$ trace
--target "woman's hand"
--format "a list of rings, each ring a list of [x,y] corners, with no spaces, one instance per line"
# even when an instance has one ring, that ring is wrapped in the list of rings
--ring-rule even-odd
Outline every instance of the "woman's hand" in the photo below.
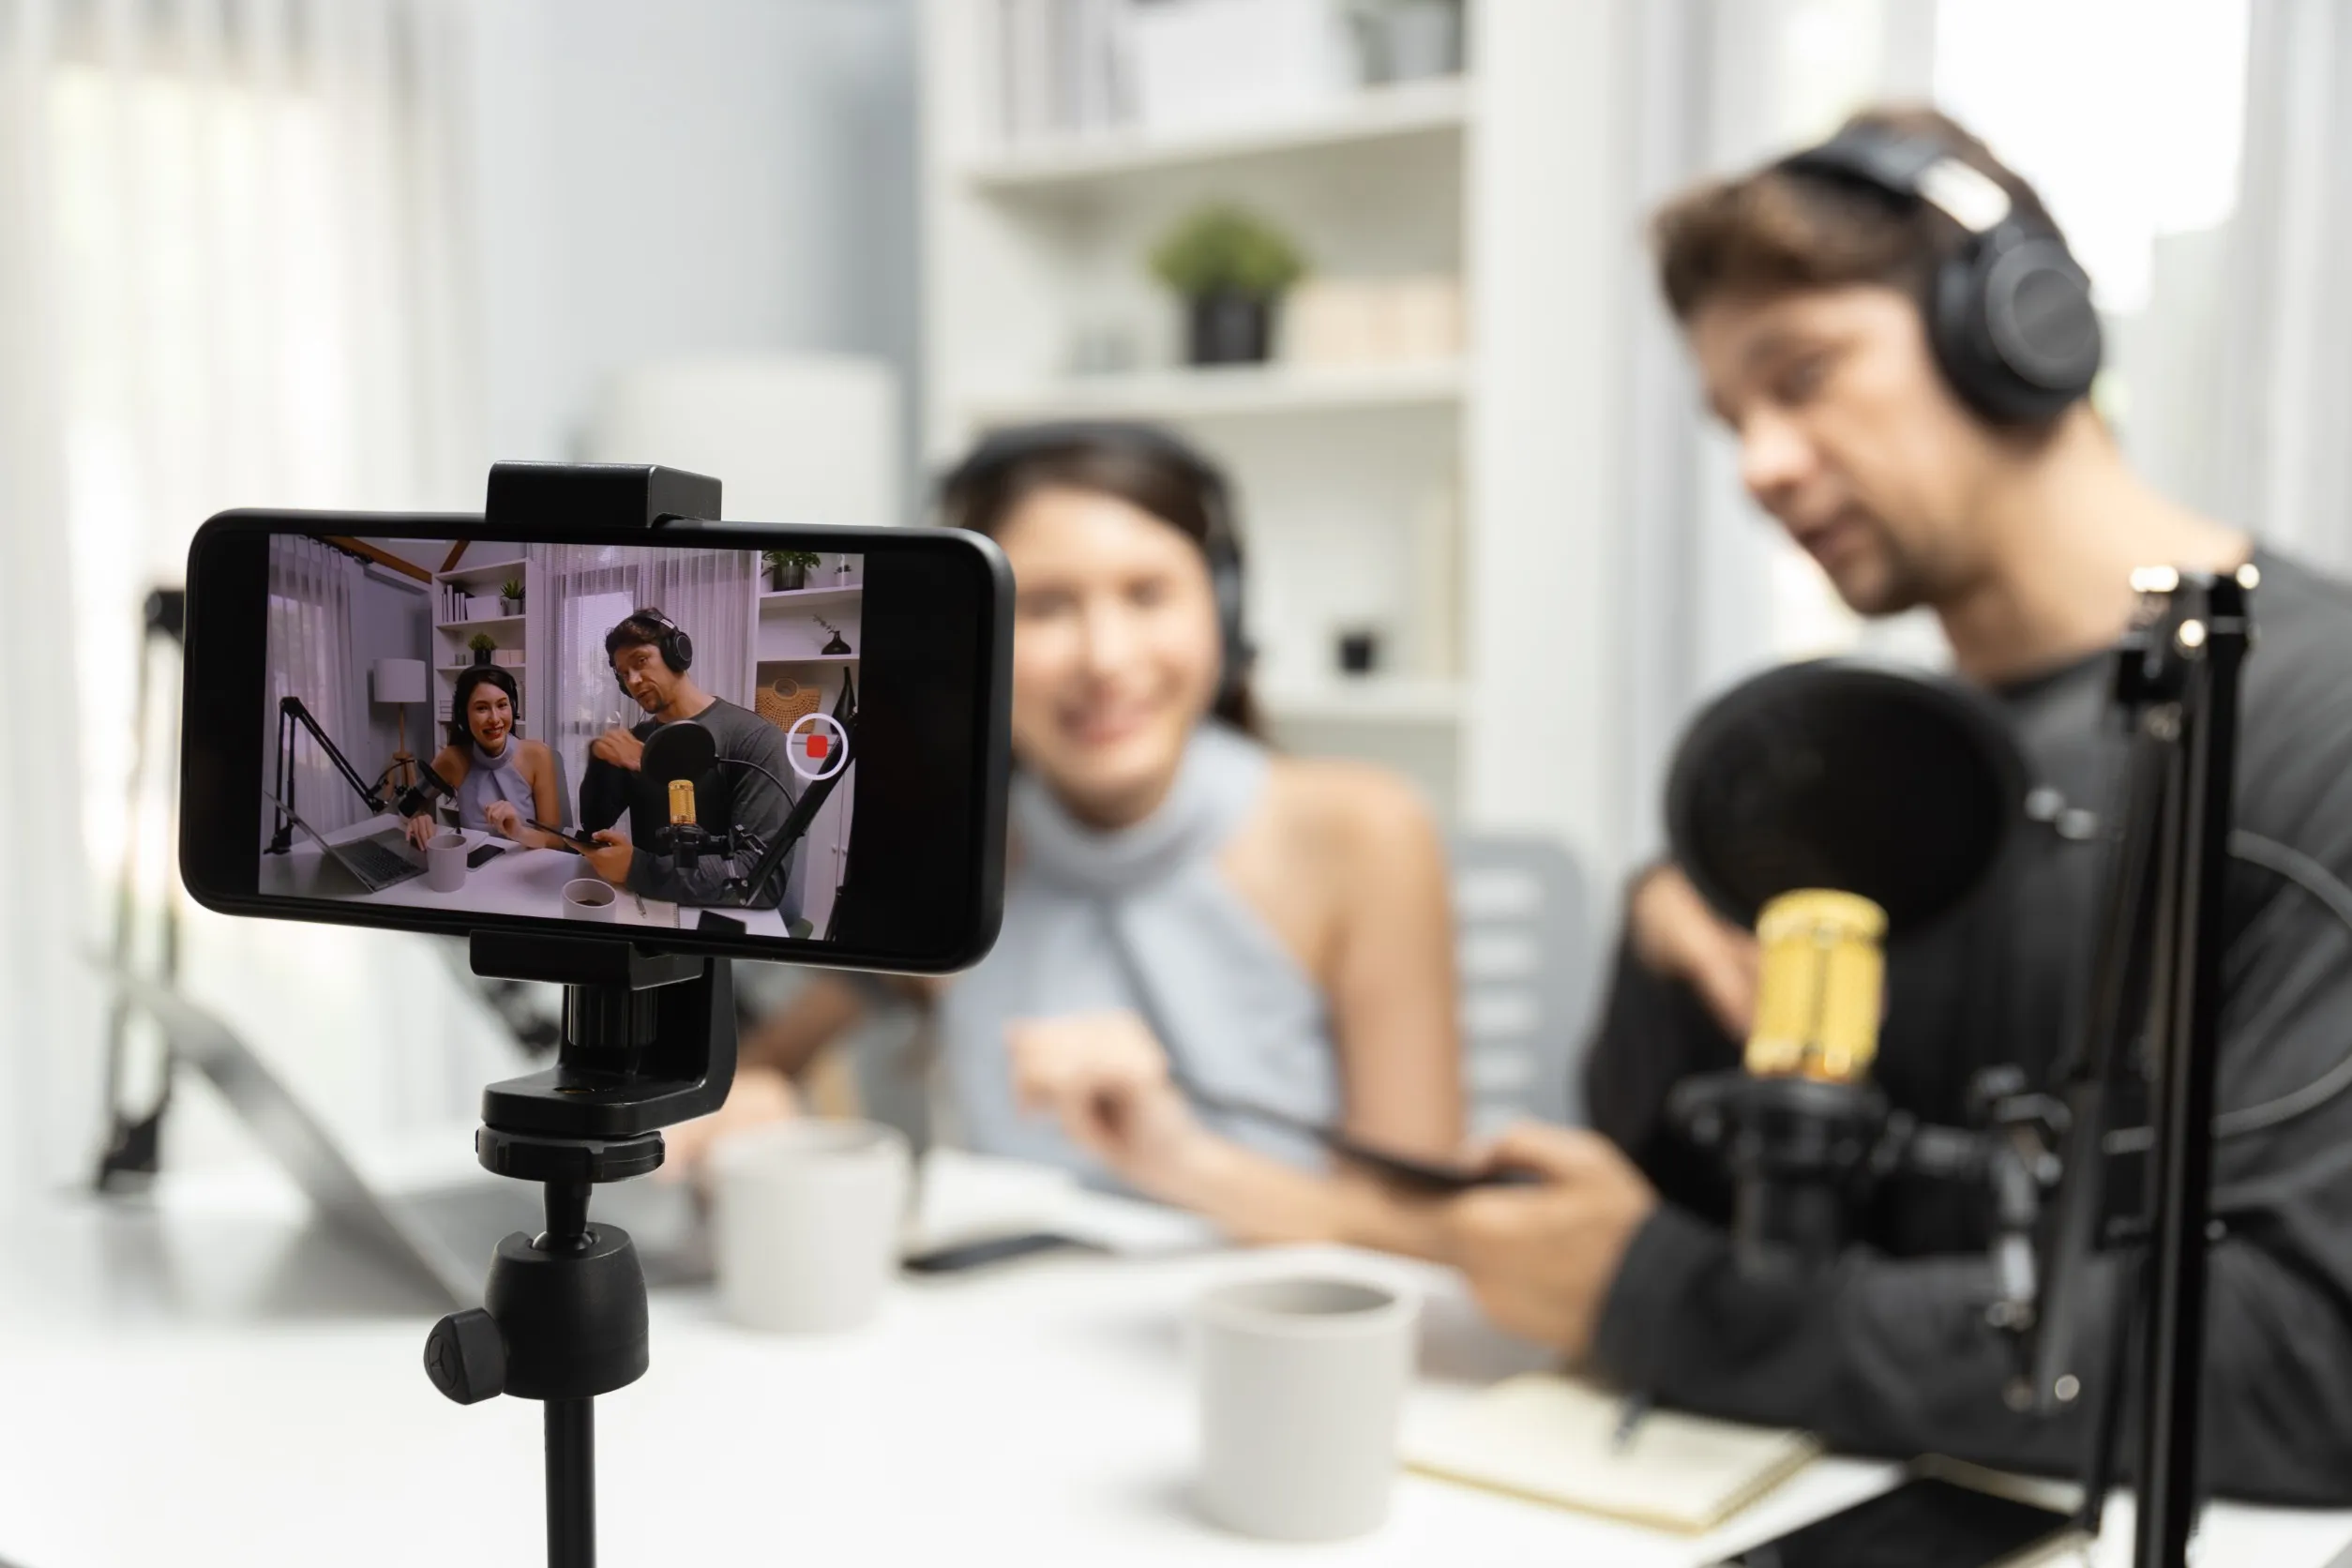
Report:
[[[420,852],[427,850],[430,839],[440,829],[430,812],[424,812],[405,819],[404,829],[408,840]]]
[[[1753,1027],[1758,982],[1759,952],[1753,935],[1719,918],[1680,869],[1667,864],[1651,870],[1636,886],[1629,900],[1629,927],[1636,954],[1652,971],[1689,984],[1730,1038],[1744,1041]]]
[[[490,802],[485,808],[485,815],[491,829],[506,838],[520,842],[524,841],[525,830],[520,814],[511,802],[502,799]]]
[[[1188,1203],[1199,1161],[1219,1142],[1197,1119],[1170,1078],[1166,1053],[1140,1018],[1130,1011],[1108,1011],[1014,1022],[1006,1029],[1017,1100],[1025,1110],[1053,1115],[1067,1137],[1138,1189],[1165,1202]]]
[[[731,1134],[793,1117],[798,1113],[797,1099],[788,1078],[778,1071],[754,1066],[738,1069],[728,1098],[716,1112],[670,1127],[663,1132],[667,1157],[656,1174],[676,1181],[694,1172],[716,1144]]]

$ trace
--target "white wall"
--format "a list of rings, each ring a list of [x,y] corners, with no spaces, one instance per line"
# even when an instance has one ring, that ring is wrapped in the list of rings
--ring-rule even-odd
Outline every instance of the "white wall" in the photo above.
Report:
[[[571,457],[598,385],[612,370],[643,359],[729,350],[816,350],[880,354],[912,386],[918,334],[912,5],[903,0],[488,0],[476,12],[471,103],[483,388],[491,452],[501,458]]]

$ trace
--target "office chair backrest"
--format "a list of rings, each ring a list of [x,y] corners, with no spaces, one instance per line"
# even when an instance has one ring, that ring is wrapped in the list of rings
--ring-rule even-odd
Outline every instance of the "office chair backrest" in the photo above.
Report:
[[[1563,1124],[1584,1121],[1579,1075],[1596,969],[1583,878],[1570,853],[1548,837],[1470,835],[1455,837],[1451,849],[1467,1116],[1473,1133],[1489,1133],[1515,1118],[1531,1117]]]

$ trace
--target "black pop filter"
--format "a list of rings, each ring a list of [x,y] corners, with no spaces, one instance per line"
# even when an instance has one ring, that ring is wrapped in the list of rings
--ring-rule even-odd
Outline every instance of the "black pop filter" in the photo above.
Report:
[[[659,727],[645,740],[640,767],[644,777],[665,784],[678,779],[700,780],[716,764],[717,745],[711,731],[693,720],[681,720]]]
[[[1928,924],[1968,897],[1991,870],[2023,808],[2027,771],[2005,719],[1986,696],[1954,681],[1846,660],[1818,660],[1778,667],[1732,689],[1700,713],[1679,746],[1667,785],[1666,825],[1673,857],[1711,904],[1729,920],[1752,928],[1763,905],[1783,892],[1827,887],[1863,895],[1885,909],[1892,935]]]

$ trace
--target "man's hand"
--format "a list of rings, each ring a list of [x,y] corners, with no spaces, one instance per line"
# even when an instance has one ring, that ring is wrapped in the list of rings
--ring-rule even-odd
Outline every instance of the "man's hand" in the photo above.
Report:
[[[590,749],[593,757],[630,771],[640,771],[644,745],[627,730],[614,725],[606,730],[592,742]]]
[[[1611,1142],[1589,1131],[1523,1123],[1506,1131],[1486,1152],[1486,1165],[1531,1171],[1544,1179],[1540,1185],[1480,1187],[1447,1202],[1440,1219],[1444,1257],[1461,1270],[1472,1293],[1493,1321],[1507,1332],[1582,1356],[1588,1349],[1627,1244],[1657,1206],[1656,1193]]]
[[[630,841],[611,829],[596,831],[594,837],[600,848],[580,851],[582,857],[596,875],[616,887],[625,886],[635,852]]]
[[[438,824],[430,811],[405,818],[404,830],[408,840],[420,852],[428,850],[430,839],[439,832]]]
[[[506,838],[520,842],[523,837],[523,823],[520,814],[512,802],[502,799],[490,802],[485,808],[485,816],[491,829]]]
[[[1636,884],[1629,900],[1629,927],[1636,955],[1652,971],[1690,985],[1731,1039],[1743,1042],[1753,1028],[1758,981],[1759,952],[1754,935],[1719,918],[1679,868],[1667,864],[1654,868]]]
[[[1170,1078],[1166,1053],[1141,1019],[1130,1011],[1105,1011],[1009,1024],[1006,1033],[1017,1098],[1024,1109],[1054,1115],[1066,1136],[1139,1190],[1168,1201],[1181,1202],[1191,1164],[1211,1139]]]

